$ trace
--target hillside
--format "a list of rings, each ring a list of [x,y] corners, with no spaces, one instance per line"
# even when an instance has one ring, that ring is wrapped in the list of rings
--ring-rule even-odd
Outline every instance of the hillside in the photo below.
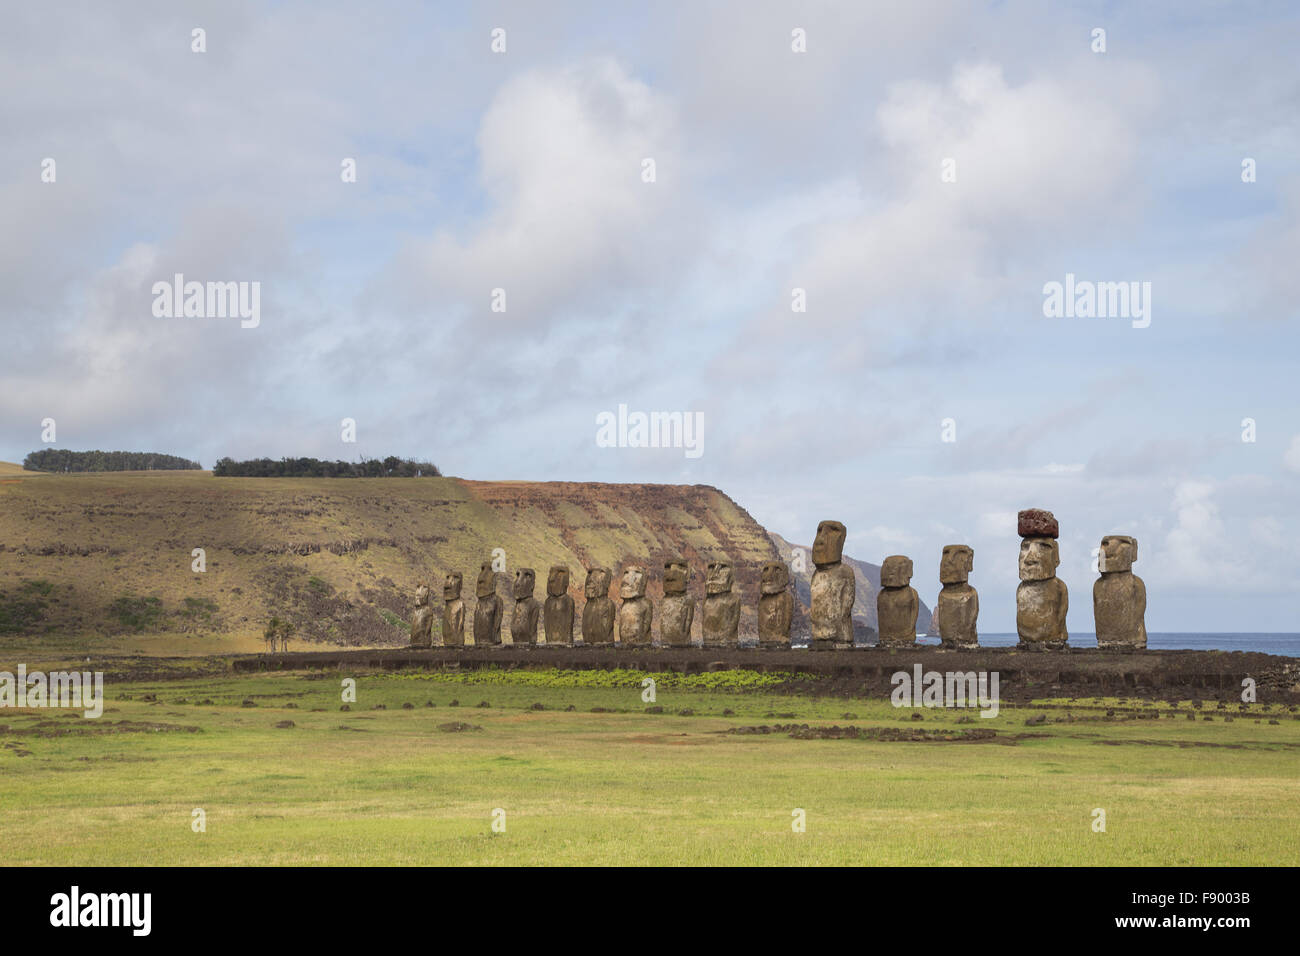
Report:
[[[690,591],[703,598],[703,564],[715,557],[730,557],[743,597],[742,633],[753,633],[760,566],[777,555],[764,529],[724,493],[708,486],[464,481],[456,478],[378,479],[216,478],[204,471],[38,474],[17,472],[24,476],[0,478],[0,640],[10,645],[37,635],[67,648],[138,648],[146,638],[174,653],[257,649],[265,620],[273,613],[296,621],[299,639],[351,646],[405,643],[416,583],[427,580],[440,604],[442,577],[452,569],[465,574],[464,595],[472,607],[476,570],[495,548],[504,549],[506,569],[497,589],[507,601],[515,567],[532,566],[538,573],[537,598],[544,598],[546,569],[555,562],[571,567],[571,593],[581,602],[585,564],[597,562],[617,571],[632,561],[648,566],[650,596],[662,597],[662,562],[668,555],[683,553],[696,569]],[[206,551],[206,572],[191,570],[195,547]]]
[[[880,566],[844,555],[844,562],[854,570],[856,587],[853,617],[856,637],[860,641],[874,642],[878,631],[876,611],[876,595],[880,587]],[[776,533],[769,534],[783,560],[791,566],[791,575],[795,584],[797,605],[793,633],[806,635],[808,630],[807,615],[810,600],[811,576],[815,568],[811,562],[811,545],[793,545]],[[921,599],[917,625],[917,633],[927,633],[931,622],[931,612],[925,601]],[[802,548],[806,554],[806,571],[800,572],[793,567],[792,556],[794,548]],[[914,580],[913,585],[920,594],[921,589]]]

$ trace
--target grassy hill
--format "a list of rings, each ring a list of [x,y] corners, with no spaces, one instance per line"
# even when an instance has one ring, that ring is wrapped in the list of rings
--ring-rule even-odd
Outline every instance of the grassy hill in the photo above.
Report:
[[[598,563],[616,570],[633,561],[648,566],[651,598],[662,597],[662,563],[668,555],[684,554],[696,569],[691,592],[703,599],[703,564],[718,556],[732,559],[743,598],[742,631],[753,632],[760,567],[777,554],[764,529],[724,493],[707,486],[462,481],[454,478],[386,479],[214,478],[209,471],[40,474],[15,470],[0,479],[0,640],[10,651],[28,646],[61,651],[147,650],[158,653],[212,653],[260,649],[264,623],[273,613],[297,623],[296,647],[311,642],[356,646],[405,643],[416,583],[430,582],[440,603],[443,574],[458,569],[465,575],[464,595],[472,608],[476,570],[495,548],[504,549],[506,569],[497,589],[506,602],[515,567],[534,567],[538,576],[537,598],[544,598],[546,570],[553,563],[570,565],[572,595],[581,598],[585,564]],[[206,551],[206,572],[192,571],[194,548]]]

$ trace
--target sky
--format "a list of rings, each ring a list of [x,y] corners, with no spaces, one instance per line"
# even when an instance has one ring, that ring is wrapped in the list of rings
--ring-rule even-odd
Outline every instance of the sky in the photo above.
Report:
[[[0,459],[15,461],[42,447],[169,452],[210,465],[221,456],[422,457],[460,478],[711,484],[772,531],[809,545],[822,518],[845,522],[851,556],[910,555],[920,596],[933,604],[944,544],[971,544],[983,632],[1014,631],[1018,509],[1044,507],[1057,515],[1071,631],[1090,632],[1094,550],[1107,532],[1136,536],[1150,631],[1300,631],[1300,309],[1300,8],[1288,3],[628,3],[70,3],[6,4],[0,50]],[[258,282],[257,326],[231,316],[158,316],[155,282]],[[1067,278],[1150,289],[1146,318],[1045,315],[1046,286]],[[624,404],[630,412],[681,412],[703,422],[698,447],[608,447],[596,424]]]

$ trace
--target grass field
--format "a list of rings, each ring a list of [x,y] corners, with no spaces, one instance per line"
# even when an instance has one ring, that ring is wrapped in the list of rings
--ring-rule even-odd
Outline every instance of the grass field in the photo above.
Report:
[[[0,710],[0,835],[10,864],[873,864],[1297,864],[1300,856],[1300,721],[1280,706],[1225,711],[1157,705],[1157,719],[1136,719],[1149,704],[1088,699],[1040,708],[1005,708],[992,720],[970,711],[894,709],[886,702],[794,695],[775,689],[776,675],[718,674],[660,679],[654,705],[643,702],[639,674],[586,671],[477,672],[458,674],[357,674],[357,701],[341,711],[341,673],[198,677],[107,685],[108,705],[99,721],[55,710]],[[787,732],[728,734],[734,728],[803,723],[932,732],[996,731],[995,738],[974,742],[791,738]],[[191,828],[195,808],[206,814],[206,833]],[[1106,811],[1106,832],[1093,832],[1096,808]],[[492,832],[495,809],[505,811],[505,832]],[[797,808],[806,814],[806,833],[791,828]]]

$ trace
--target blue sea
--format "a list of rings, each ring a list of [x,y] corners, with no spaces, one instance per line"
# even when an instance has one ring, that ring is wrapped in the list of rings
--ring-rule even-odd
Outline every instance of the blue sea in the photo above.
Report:
[[[1166,633],[1148,632],[1148,649],[1246,651],[1300,657],[1300,633]],[[991,647],[1012,646],[1019,642],[1016,633],[991,633],[979,632],[979,644]],[[1095,633],[1078,633],[1071,631],[1069,646],[1083,648],[1096,647]],[[918,637],[918,644],[939,645],[939,638]]]

